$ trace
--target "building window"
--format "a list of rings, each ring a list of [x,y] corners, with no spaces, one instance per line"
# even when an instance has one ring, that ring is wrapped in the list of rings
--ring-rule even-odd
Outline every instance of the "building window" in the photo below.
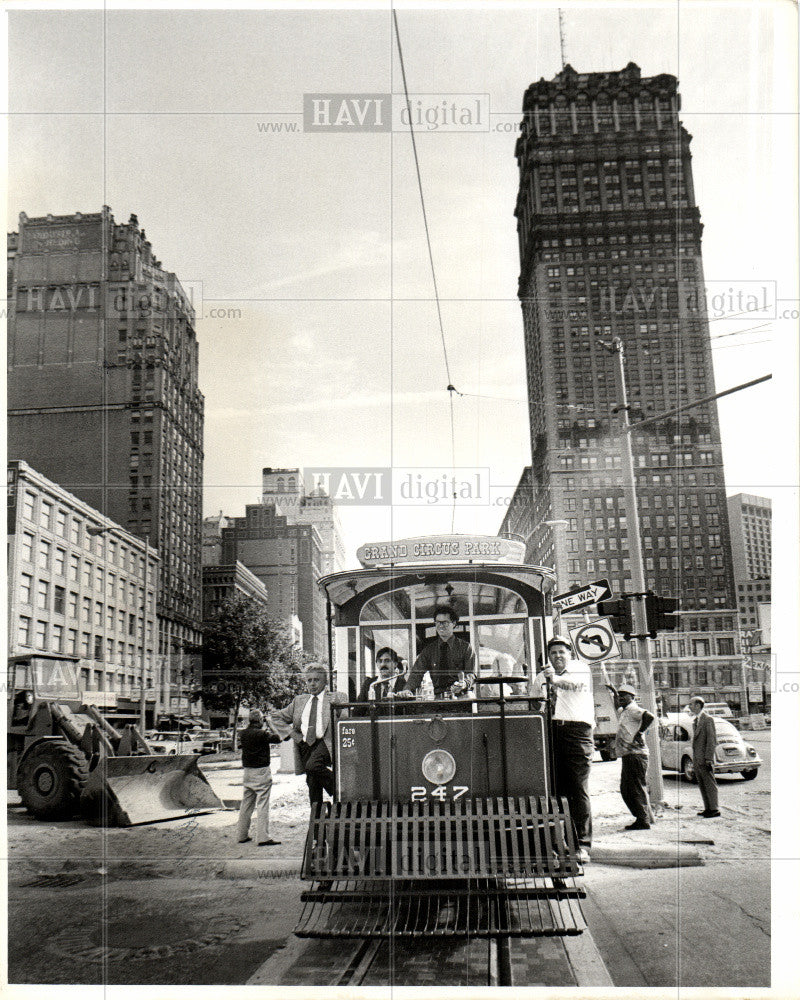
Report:
[[[28,521],[33,523],[35,520],[35,494],[26,491],[24,495],[23,504],[23,515]]]
[[[58,614],[65,614],[65,589],[57,584],[54,588],[54,592],[53,611]]]
[[[63,641],[64,629],[62,625],[58,624],[52,624],[51,649],[54,652],[59,653],[63,652]]]
[[[40,506],[40,512],[39,521],[40,527],[49,530],[51,524],[52,504],[46,500],[42,499]]]
[[[20,616],[18,631],[18,643],[23,646],[29,647],[31,638],[31,618],[26,616]]]
[[[69,629],[68,632],[66,652],[70,655],[77,655],[78,650],[77,645],[77,631],[73,629]]]
[[[26,532],[23,532],[21,551],[22,557],[26,562],[33,563],[33,548],[34,536]]]
[[[81,655],[85,658],[90,658],[90,647],[91,637],[89,633],[83,632],[81,634]]]
[[[55,553],[54,570],[56,574],[63,577],[65,574],[65,567],[66,551],[61,548],[56,548]]]
[[[49,583],[45,581],[39,581],[37,589],[37,607],[43,609],[47,610],[49,603]]]
[[[47,637],[47,622],[43,621],[37,621],[34,642],[35,648],[43,651],[46,649]]]
[[[39,556],[38,565],[44,569],[49,569],[50,563],[51,546],[50,542],[44,539],[40,539],[39,546]]]
[[[22,573],[20,580],[20,602],[26,604],[31,604],[32,592],[32,576],[29,574]]]
[[[103,661],[103,642],[101,636],[95,635],[94,638],[94,659],[98,661]]]

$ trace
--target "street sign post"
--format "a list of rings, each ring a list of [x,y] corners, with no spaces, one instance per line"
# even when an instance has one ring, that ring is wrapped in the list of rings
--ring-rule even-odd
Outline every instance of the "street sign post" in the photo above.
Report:
[[[606,618],[601,618],[570,629],[569,633],[574,647],[579,656],[587,662],[597,662],[608,659],[620,657],[620,652],[611,622]]]
[[[612,597],[612,592],[608,580],[601,580],[579,589],[562,594],[553,597],[553,605],[561,612],[578,610],[587,606]]]

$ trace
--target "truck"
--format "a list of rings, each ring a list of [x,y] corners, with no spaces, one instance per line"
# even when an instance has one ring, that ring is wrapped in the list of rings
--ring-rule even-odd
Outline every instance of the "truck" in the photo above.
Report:
[[[80,688],[77,657],[33,652],[8,658],[7,788],[16,790],[28,812],[40,820],[66,819],[80,812],[95,824],[129,826],[225,808],[198,767],[196,754],[161,756],[153,753],[136,726],[112,727],[95,706],[86,703]]]
[[[616,760],[615,740],[617,729],[617,714],[612,693],[607,689],[605,672],[593,671],[593,691],[595,714],[594,743],[603,761]]]

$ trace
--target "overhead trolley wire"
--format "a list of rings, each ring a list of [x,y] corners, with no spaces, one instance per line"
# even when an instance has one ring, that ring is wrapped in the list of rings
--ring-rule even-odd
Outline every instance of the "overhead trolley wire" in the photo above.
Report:
[[[441,305],[432,250],[428,220],[423,188],[407,80],[396,11],[393,7],[392,13],[405,99],[408,116],[408,121],[419,192],[435,300],[446,374],[449,400],[451,448],[451,466],[455,468],[455,444],[453,394],[458,392],[452,383],[441,309]],[[454,531],[456,496],[454,491],[451,525],[451,532]]]

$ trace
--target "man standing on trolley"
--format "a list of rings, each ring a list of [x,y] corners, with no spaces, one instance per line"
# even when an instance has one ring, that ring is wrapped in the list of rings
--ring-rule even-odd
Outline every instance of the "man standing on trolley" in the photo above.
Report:
[[[590,664],[574,658],[571,642],[562,636],[556,635],[547,644],[549,665],[536,676],[530,696],[549,702],[550,706],[555,794],[567,798],[580,849],[580,861],[589,862],[588,848],[592,845],[592,816],[588,787],[591,762],[594,751],[593,733],[594,705]]]
[[[412,697],[419,687],[427,671],[430,676],[435,698],[456,697],[467,691],[475,681],[475,655],[471,646],[453,634],[459,616],[450,604],[436,605],[434,616],[436,636],[425,644],[415,662],[403,687],[397,693],[397,697]]]

